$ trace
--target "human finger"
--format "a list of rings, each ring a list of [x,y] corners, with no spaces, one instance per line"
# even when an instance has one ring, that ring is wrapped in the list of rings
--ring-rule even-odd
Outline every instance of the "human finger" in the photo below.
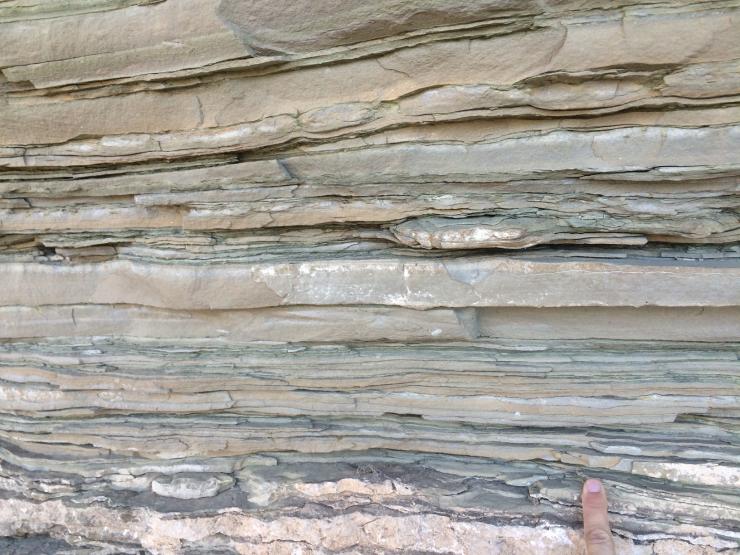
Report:
[[[582,495],[582,500],[585,542],[587,555],[615,555],[615,550],[608,519],[606,494],[602,483],[596,479],[589,479],[583,484]]]

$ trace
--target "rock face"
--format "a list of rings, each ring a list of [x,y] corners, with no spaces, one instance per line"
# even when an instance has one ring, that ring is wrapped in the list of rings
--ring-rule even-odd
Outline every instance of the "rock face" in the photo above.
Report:
[[[613,529],[621,554],[651,555],[740,553],[740,32],[740,2],[733,0],[376,0],[47,0],[1,0],[0,5],[0,549],[3,553],[132,554],[581,554],[579,492],[585,476],[601,477],[609,490]]]

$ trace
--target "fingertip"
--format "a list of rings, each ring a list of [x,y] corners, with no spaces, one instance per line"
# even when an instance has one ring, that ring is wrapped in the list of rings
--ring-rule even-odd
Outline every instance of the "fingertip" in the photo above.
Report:
[[[603,486],[600,480],[591,478],[586,480],[584,484],[583,489],[584,493],[591,494],[597,494],[603,492]]]
[[[606,493],[602,482],[597,479],[589,479],[583,484],[582,493],[582,503],[585,508],[603,509],[606,505]]]
[[[602,482],[598,479],[590,478],[584,482],[582,490],[582,499],[584,532],[587,554],[592,555],[614,555],[613,542],[610,531],[608,512],[608,506],[605,488]]]

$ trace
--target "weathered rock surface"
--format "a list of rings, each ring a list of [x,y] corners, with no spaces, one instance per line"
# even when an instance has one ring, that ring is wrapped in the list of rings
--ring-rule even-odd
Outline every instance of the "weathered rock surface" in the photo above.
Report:
[[[0,0],[0,552],[15,554],[295,554],[300,553],[581,554],[579,487],[586,476],[600,477],[608,488],[613,529],[620,555],[740,554],[740,2],[733,0],[475,0],[284,1],[268,0]]]

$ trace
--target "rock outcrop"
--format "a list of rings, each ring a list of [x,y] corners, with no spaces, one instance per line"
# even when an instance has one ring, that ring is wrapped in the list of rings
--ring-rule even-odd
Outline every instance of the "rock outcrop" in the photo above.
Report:
[[[612,525],[621,554],[704,555],[740,553],[740,2],[734,0],[448,0],[165,0],[1,0],[0,5],[0,549],[3,553],[150,554],[314,553],[581,554],[579,494],[585,476],[601,477],[609,490]]]

